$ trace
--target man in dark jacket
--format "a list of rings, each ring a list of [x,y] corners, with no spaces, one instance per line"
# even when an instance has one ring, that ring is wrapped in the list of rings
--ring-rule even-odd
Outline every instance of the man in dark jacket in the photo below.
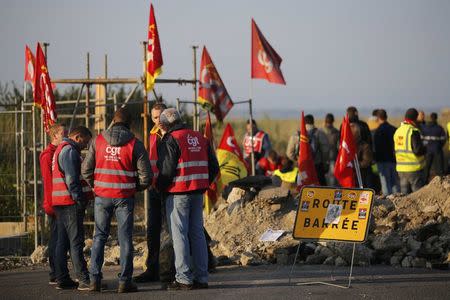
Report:
[[[118,292],[123,293],[137,291],[137,286],[132,282],[133,264],[133,245],[132,240],[134,213],[134,199],[135,193],[146,189],[151,184],[152,174],[148,155],[142,142],[138,140],[130,130],[130,126],[132,118],[126,109],[120,109],[114,113],[113,126],[98,136],[91,144],[82,168],[82,174],[94,188],[96,194],[94,211],[95,223],[95,232],[91,255],[91,291],[101,291],[102,266],[104,261],[104,247],[109,235],[112,216],[114,212],[118,223],[118,236],[120,247],[120,258],[121,270],[119,280]]]
[[[430,116],[430,122],[425,125],[421,127],[422,140],[427,149],[425,159],[425,166],[424,175],[425,181],[428,181],[430,175],[430,171],[433,170],[434,174],[440,176],[444,175],[444,158],[443,147],[446,141],[446,134],[444,128],[437,123],[437,113],[433,112]]]
[[[368,143],[371,148],[373,144],[372,142],[372,138],[371,134],[370,129],[367,123],[359,119],[359,114],[357,108],[353,106],[351,106],[347,108],[347,112],[349,120],[352,123],[357,123],[360,128],[360,130],[361,140]]]
[[[208,287],[208,258],[206,241],[203,226],[203,194],[216,177],[219,171],[218,161],[208,142],[201,133],[188,129],[183,125],[178,111],[172,107],[163,111],[160,116],[161,129],[166,132],[158,147],[158,157],[157,166],[159,173],[156,185],[158,189],[166,194],[166,211],[168,224],[174,247],[176,276],[174,282],[168,285],[168,290],[176,290]],[[190,259],[192,255],[193,273],[190,267]]]
[[[398,175],[395,169],[396,165],[395,157],[394,142],[393,138],[396,130],[396,128],[387,122],[387,112],[383,109],[379,109],[377,112],[377,116],[379,127],[375,130],[374,137],[375,161],[376,161],[379,173],[383,195],[387,195],[399,192],[398,179]]]

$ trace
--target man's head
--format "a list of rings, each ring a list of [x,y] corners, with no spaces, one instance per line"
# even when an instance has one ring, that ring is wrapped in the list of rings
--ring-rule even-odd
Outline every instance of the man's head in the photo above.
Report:
[[[168,108],[164,110],[160,113],[159,120],[160,127],[163,131],[167,132],[168,131],[173,127],[178,124],[181,124],[182,121],[179,112],[174,108]]]
[[[335,120],[334,117],[334,115],[330,113],[328,113],[327,115],[326,113],[325,120],[325,126],[328,127],[332,127]]]
[[[438,118],[438,117],[437,113],[434,112],[430,114],[430,118],[431,122],[436,123]]]
[[[355,141],[359,141],[360,139],[360,126],[355,122],[351,122],[350,125],[351,130]]]
[[[348,117],[350,121],[355,121],[359,120],[358,110],[353,106],[349,106],[351,107],[348,107],[346,112],[347,112]]]
[[[314,119],[313,115],[309,114],[305,116],[304,119],[306,125],[314,125]]]
[[[387,112],[383,109],[378,109],[377,111],[377,115],[378,123],[383,123],[387,121]]]
[[[160,117],[161,113],[168,107],[163,103],[157,102],[152,106],[151,111],[151,117],[152,121],[155,125],[155,126],[159,127],[160,123]]]
[[[126,108],[120,108],[114,113],[113,120],[114,123],[122,123],[129,127],[130,126],[132,122],[132,118],[130,113],[129,112]]]
[[[79,126],[74,128],[69,132],[68,137],[79,145],[80,148],[82,149],[86,148],[90,141],[92,137],[92,134],[89,129],[83,126]]]
[[[421,122],[419,123],[425,122],[425,115],[424,111],[419,111],[417,117],[417,122]]]
[[[272,163],[276,163],[278,159],[278,155],[276,151],[272,149],[271,149],[268,154],[268,160]]]
[[[49,131],[50,141],[53,145],[57,146],[58,145],[62,142],[63,137],[66,136],[65,127],[64,125],[57,123],[55,123],[49,127]]]
[[[253,118],[250,122],[250,120],[247,120],[246,126],[246,130],[249,135],[251,132],[252,126],[253,128],[253,134],[256,134],[258,130],[257,124],[255,120]]]
[[[410,120],[414,122],[418,121],[418,115],[419,115],[418,111],[414,108],[410,108],[406,111],[405,115],[405,119],[406,119]]]

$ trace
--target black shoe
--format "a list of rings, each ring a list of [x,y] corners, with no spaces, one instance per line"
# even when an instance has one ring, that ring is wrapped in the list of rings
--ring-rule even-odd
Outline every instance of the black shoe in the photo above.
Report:
[[[208,287],[209,287],[207,282],[205,283],[199,282],[194,280],[193,285],[193,289],[208,289]]]
[[[50,278],[49,281],[49,285],[57,285],[58,283],[56,280],[56,278]]]
[[[177,281],[173,281],[173,282],[167,285],[167,290],[191,290],[193,289],[193,285],[191,284],[184,284]]]
[[[130,282],[124,283],[125,282],[120,282],[118,288],[118,293],[125,293],[136,292],[138,291],[138,287],[137,286],[134,282]]]
[[[62,290],[67,289],[76,289],[78,287],[78,283],[69,278],[69,279],[64,280],[57,283],[56,289]]]
[[[160,280],[159,275],[156,275],[153,273],[145,271],[146,272],[144,272],[133,278],[133,279],[136,283],[155,282],[159,281]]]
[[[90,289],[90,282],[88,281],[80,281],[78,285],[78,288],[77,289],[81,291],[89,291]]]
[[[89,287],[89,291],[94,292],[101,292],[101,291],[103,287],[101,283],[101,280],[92,280]]]

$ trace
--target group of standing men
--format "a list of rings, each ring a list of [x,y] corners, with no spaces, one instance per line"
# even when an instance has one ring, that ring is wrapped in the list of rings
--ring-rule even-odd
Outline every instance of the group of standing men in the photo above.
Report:
[[[149,250],[147,261],[147,271],[136,278],[139,282],[159,280],[159,252],[163,205],[175,254],[175,278],[166,288],[177,289],[208,288],[208,257],[202,217],[203,194],[218,174],[219,168],[215,154],[208,141],[199,133],[185,127],[177,110],[156,102],[151,111],[152,120],[156,124],[150,132],[149,153],[141,142],[130,130],[132,118],[125,108],[115,112],[112,126],[92,140],[92,135],[88,128],[81,126],[72,129],[65,138],[65,127],[57,123],[50,128],[51,142],[41,155],[40,160],[44,186],[44,209],[49,217],[51,230],[49,246],[50,284],[55,284],[58,289],[74,289],[98,292],[102,290],[102,268],[104,260],[104,248],[110,232],[111,220],[114,213],[117,220],[121,270],[119,277],[118,293],[138,291],[133,279],[133,246],[132,239],[134,220],[135,193],[149,189],[150,199],[147,237]],[[94,211],[95,227],[89,272],[83,253],[84,243],[83,222],[88,201],[94,201]],[[67,250],[70,255],[78,282],[71,279],[67,265]],[[90,144],[87,154],[83,161],[80,152]]]

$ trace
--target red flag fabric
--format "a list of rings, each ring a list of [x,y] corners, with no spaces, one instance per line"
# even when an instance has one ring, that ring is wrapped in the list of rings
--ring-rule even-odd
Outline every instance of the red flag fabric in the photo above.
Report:
[[[34,85],[35,65],[35,58],[32,52],[29,48],[28,45],[26,45],[25,50],[25,65],[24,80],[30,82],[31,82],[32,85]]]
[[[334,174],[337,180],[342,187],[357,187],[354,174],[354,167],[353,162],[356,156],[356,147],[351,130],[349,121],[347,115],[343,121],[341,129],[340,144],[339,150],[335,165],[335,169]]]
[[[299,188],[305,185],[320,185],[315,168],[313,154],[309,142],[309,140],[304,120],[304,112],[302,111],[300,128],[299,147],[298,163],[299,173],[297,183]]]
[[[270,82],[285,85],[286,83],[280,68],[280,65],[282,61],[281,57],[276,52],[267,41],[261,32],[253,19],[252,20],[252,41],[251,78],[265,79]]]
[[[147,58],[147,73],[146,86],[147,90],[153,90],[156,78],[162,73],[162,69],[163,61],[160,43],[159,37],[156,20],[155,18],[153,5],[151,3],[150,9],[149,20],[148,35]]]
[[[42,108],[44,117],[44,127],[47,132],[50,125],[54,124],[57,120],[57,116],[55,108],[55,103],[53,91],[45,57],[41,47],[39,43],[37,45],[35,67],[35,73],[34,78],[35,82],[34,95],[34,104]]]
[[[218,121],[222,122],[225,117],[232,107],[233,103],[217,70],[205,46],[203,48],[200,69],[200,80],[198,102],[206,109],[212,111],[215,115]]]

